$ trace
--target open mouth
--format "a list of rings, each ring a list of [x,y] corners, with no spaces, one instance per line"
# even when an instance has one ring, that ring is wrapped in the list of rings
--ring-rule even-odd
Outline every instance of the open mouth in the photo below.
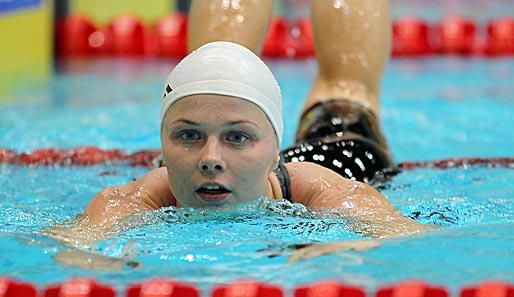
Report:
[[[231,191],[227,189],[221,185],[217,184],[207,184],[209,185],[204,185],[197,189],[196,192],[201,199],[208,202],[218,202],[222,201],[227,198]]]

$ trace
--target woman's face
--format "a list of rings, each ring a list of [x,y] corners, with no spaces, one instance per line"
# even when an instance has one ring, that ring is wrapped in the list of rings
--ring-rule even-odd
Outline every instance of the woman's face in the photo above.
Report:
[[[216,206],[239,203],[253,200],[271,194],[271,187],[268,179],[271,172],[277,167],[278,161],[277,141],[272,125],[262,110],[251,102],[228,96],[214,95],[191,95],[174,103],[164,118],[161,136],[163,157],[167,165],[169,183],[179,207],[193,207]]]

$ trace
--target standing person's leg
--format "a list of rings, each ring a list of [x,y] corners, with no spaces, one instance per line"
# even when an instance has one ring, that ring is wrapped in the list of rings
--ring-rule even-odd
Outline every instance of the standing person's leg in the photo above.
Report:
[[[316,54],[319,67],[318,73],[304,106],[294,145],[282,151],[281,158],[286,162],[306,161],[316,163],[335,171],[347,178],[368,182],[380,180],[396,169],[380,126],[379,111],[379,91],[384,68],[389,56],[391,39],[391,24],[388,0],[312,0],[312,23]]]
[[[188,50],[189,52],[208,42],[221,40],[234,42],[245,46],[259,55],[271,16],[273,0],[195,0],[191,3],[188,21]]]
[[[312,26],[314,34],[315,49],[319,67],[319,71],[305,104],[304,111],[313,105],[329,98],[344,98],[356,101],[371,109],[379,117],[379,97],[381,80],[385,65],[390,55],[391,33],[390,5],[388,0],[340,0],[338,1],[312,1]]]

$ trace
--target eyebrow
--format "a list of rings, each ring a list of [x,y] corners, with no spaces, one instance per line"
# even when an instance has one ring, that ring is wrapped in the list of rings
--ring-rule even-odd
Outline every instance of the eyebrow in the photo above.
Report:
[[[233,126],[241,124],[248,124],[256,127],[260,127],[257,124],[250,121],[244,120],[239,120],[235,121],[229,121],[224,124],[224,126]],[[194,126],[201,126],[201,123],[200,123],[186,119],[180,118],[170,123],[172,124],[183,123]]]
[[[180,118],[176,120],[169,124],[172,124],[183,123],[191,125],[195,125],[198,126],[199,124],[200,123],[196,123],[196,122],[185,119]]]

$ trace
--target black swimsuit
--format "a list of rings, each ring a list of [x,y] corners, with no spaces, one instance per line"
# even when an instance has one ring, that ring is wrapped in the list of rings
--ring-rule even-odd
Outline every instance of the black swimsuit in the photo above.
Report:
[[[285,167],[281,162],[274,171],[274,172],[278,179],[280,184],[283,199],[293,202],[292,199],[292,193],[291,189],[289,173]]]
[[[378,126],[375,115],[365,106],[350,100],[332,99],[316,104],[306,111],[302,116],[294,145],[283,150],[280,155],[282,162],[313,162],[335,171],[346,178],[363,182],[371,183],[385,179],[396,172],[396,168],[388,149],[385,139]],[[285,167],[281,164],[275,172],[281,184],[284,199],[291,200],[291,193],[289,176]]]

